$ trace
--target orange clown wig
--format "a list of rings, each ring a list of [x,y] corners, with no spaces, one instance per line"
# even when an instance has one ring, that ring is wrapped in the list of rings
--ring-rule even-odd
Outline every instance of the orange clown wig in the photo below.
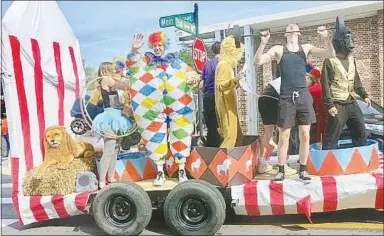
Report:
[[[159,31],[151,34],[148,39],[148,47],[152,49],[154,44],[157,43],[161,43],[163,44],[165,49],[167,49],[169,46],[170,42],[169,38],[168,38],[166,33],[164,32]]]

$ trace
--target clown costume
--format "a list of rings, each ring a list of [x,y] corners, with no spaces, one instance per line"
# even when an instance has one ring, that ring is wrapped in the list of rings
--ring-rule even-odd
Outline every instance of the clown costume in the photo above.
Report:
[[[141,133],[143,141],[151,159],[155,161],[158,170],[158,174],[153,185],[160,186],[165,183],[164,166],[169,147],[176,162],[179,166],[179,182],[187,180],[184,166],[187,158],[190,154],[192,138],[195,106],[192,96],[191,88],[191,84],[197,84],[199,80],[199,75],[190,67],[171,53],[165,55],[165,51],[169,46],[169,40],[164,32],[155,32],[149,36],[148,45],[154,52],[146,52],[143,56],[138,51],[143,45],[143,35],[139,34],[134,37],[131,53],[127,55],[127,59],[126,63],[131,84],[130,92],[131,100],[134,116]],[[166,131],[169,127],[169,133]]]

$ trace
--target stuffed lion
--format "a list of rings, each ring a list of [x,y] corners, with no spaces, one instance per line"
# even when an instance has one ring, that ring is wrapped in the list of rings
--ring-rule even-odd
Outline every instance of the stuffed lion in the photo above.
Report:
[[[26,174],[23,185],[24,195],[28,196],[35,195],[63,195],[72,193],[75,191],[76,179],[77,173],[85,171],[95,171],[95,161],[94,157],[95,149],[90,143],[76,143],[65,129],[63,126],[51,126],[45,130],[44,142],[45,152],[45,157],[43,163],[38,167],[31,170]]]

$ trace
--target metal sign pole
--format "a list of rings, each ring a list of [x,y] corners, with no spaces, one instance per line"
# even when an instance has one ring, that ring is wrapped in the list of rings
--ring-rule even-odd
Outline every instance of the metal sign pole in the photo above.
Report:
[[[194,5],[194,16],[196,31],[196,37],[199,33],[199,29],[198,16],[198,5],[196,2]]]
[[[203,95],[201,89],[200,91],[200,86],[201,80],[200,83],[198,85],[198,108],[199,126],[199,134],[202,142],[205,143],[206,139],[205,141],[203,130],[204,132],[203,119],[203,101],[202,97]],[[196,2],[194,5],[194,16],[196,31],[196,37],[199,33],[199,29],[198,14],[198,5]]]

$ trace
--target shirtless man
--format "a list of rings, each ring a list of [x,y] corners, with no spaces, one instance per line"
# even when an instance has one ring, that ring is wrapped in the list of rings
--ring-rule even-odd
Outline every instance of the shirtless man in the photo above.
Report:
[[[317,33],[325,39],[326,44],[324,49],[316,47],[310,44],[299,45],[298,40],[300,33],[298,25],[294,24],[287,25],[285,34],[286,40],[286,46],[274,45],[268,52],[263,54],[264,49],[270,37],[269,31],[265,31],[261,32],[261,40],[260,45],[254,57],[254,64],[260,66],[273,60],[277,61],[280,67],[281,77],[280,96],[278,104],[278,115],[277,124],[279,128],[279,140],[278,159],[279,171],[275,178],[275,182],[282,182],[285,178],[284,166],[286,163],[289,141],[291,127],[295,126],[295,121],[297,121],[299,126],[299,137],[300,141],[299,156],[300,162],[299,177],[302,181],[307,182],[311,180],[306,170],[306,165],[309,153],[310,129],[310,125],[316,122],[315,113],[313,107],[313,100],[311,95],[308,90],[305,76],[306,74],[305,67],[308,55],[324,58],[331,58],[335,57],[335,52],[333,47],[331,38],[324,26],[318,27]]]

